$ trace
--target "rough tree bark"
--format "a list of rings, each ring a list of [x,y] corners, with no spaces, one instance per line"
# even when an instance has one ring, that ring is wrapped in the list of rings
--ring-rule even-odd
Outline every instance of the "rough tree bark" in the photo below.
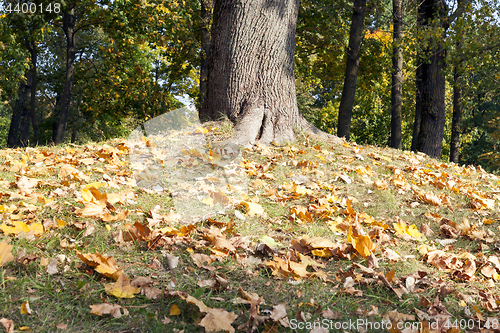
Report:
[[[344,137],[349,141],[350,135],[351,121],[357,83],[361,45],[363,35],[364,19],[366,11],[366,0],[354,0],[353,12],[350,31],[349,44],[347,51],[347,61],[342,94],[339,111],[337,134],[340,137]]]
[[[445,121],[445,79],[444,75],[445,63],[445,54],[443,43],[445,38],[444,34],[432,34],[427,44],[429,46],[423,51],[425,59],[422,62],[421,120],[420,129],[417,146],[417,150],[425,153],[432,157],[439,158],[441,153]],[[435,22],[437,18],[440,22],[444,20],[444,14],[439,0],[425,0],[421,2],[423,17],[423,25],[425,29],[436,29]]]
[[[201,29],[200,33],[201,41],[201,51],[200,59],[201,57],[200,70],[200,85],[199,106],[203,105],[206,98],[207,92],[208,68],[208,58],[210,47],[210,25],[212,18],[213,0],[201,0]]]
[[[67,45],[66,46],[66,75],[64,89],[61,101],[61,106],[57,125],[55,135],[53,138],[54,143],[57,144],[61,143],[64,139],[67,125],[73,86],[74,72],[75,50],[75,36],[76,32],[75,27],[75,10],[73,6],[64,11],[63,18],[63,30],[66,36]]]
[[[402,43],[403,13],[402,0],[393,0],[393,45],[392,68],[391,108],[391,126],[390,147],[398,149],[401,149],[402,133],[402,95],[403,75],[402,71],[403,61]]]
[[[234,142],[244,145],[256,141],[266,144],[273,142],[278,143],[294,139],[294,128],[311,130],[319,134],[318,130],[309,125],[299,112],[296,99],[294,69],[295,32],[299,0],[215,0],[208,67],[209,69],[206,101],[200,111],[200,119],[205,120],[216,120],[225,115],[232,121],[236,122]]]
[[[422,71],[421,112],[421,120],[418,141],[416,146],[417,150],[425,153],[432,157],[439,158],[441,154],[443,140],[445,120],[445,70],[446,66],[445,59],[445,46],[446,32],[454,20],[465,11],[466,6],[471,0],[459,0],[457,3],[457,9],[451,14],[446,2],[439,0],[423,0],[419,6],[419,15],[422,15],[422,22],[424,29],[429,30],[440,29],[430,35],[429,39],[422,44],[429,45],[423,50]]]

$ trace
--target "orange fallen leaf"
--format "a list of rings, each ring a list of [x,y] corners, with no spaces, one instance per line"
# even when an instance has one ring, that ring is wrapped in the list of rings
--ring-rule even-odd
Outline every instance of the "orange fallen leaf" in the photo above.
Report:
[[[352,245],[361,256],[366,259],[371,255],[373,250],[376,248],[376,244],[373,243],[368,235],[359,233],[354,231],[357,230],[350,227],[348,233],[347,237],[347,241],[352,244]]]
[[[78,257],[84,262],[90,266],[96,267],[95,270],[100,273],[115,280],[119,279],[120,276],[125,274],[117,265],[112,257],[105,257],[97,252],[93,253],[95,254],[90,253],[84,254],[77,250],[75,250]]]

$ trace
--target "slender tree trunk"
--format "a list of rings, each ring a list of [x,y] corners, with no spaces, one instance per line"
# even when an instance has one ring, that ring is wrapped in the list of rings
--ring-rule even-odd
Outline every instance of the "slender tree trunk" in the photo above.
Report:
[[[33,131],[34,139],[34,145],[37,146],[39,139],[39,131],[37,123],[36,112],[36,102],[37,80],[37,49],[36,42],[33,41],[32,45],[30,46],[31,58],[32,65],[31,66],[32,77],[31,90],[31,104],[30,113]]]
[[[351,121],[356,89],[358,74],[361,45],[363,36],[364,18],[366,11],[366,0],[354,0],[353,12],[350,33],[348,50],[347,51],[347,61],[343,88],[341,100],[339,108],[339,116],[337,134],[340,137],[344,137],[349,141],[350,135]]]
[[[398,149],[401,149],[402,133],[402,94],[403,76],[402,69],[403,63],[402,40],[403,35],[402,31],[403,25],[403,15],[402,0],[393,0],[393,24],[394,28],[393,35],[392,79],[391,100],[391,134],[390,147]]]
[[[294,128],[306,126],[305,121],[298,111],[295,89],[294,66],[295,32],[299,0],[277,0],[271,2],[267,0],[216,0],[214,6],[214,21],[212,27],[211,43],[208,66],[209,70],[206,101],[200,111],[201,120],[217,119],[223,114],[236,123],[234,140],[238,143],[246,144],[257,140],[263,143],[278,142],[294,139]]]
[[[19,85],[18,96],[16,100],[14,101],[12,117],[11,119],[7,141],[7,146],[10,148],[20,147],[20,140],[19,136],[20,132],[20,127],[22,115],[27,113],[27,107],[26,103],[29,90],[29,88],[27,84],[22,81]]]
[[[28,98],[32,89],[32,72],[28,71],[26,75],[27,81],[23,88],[24,89],[24,93],[22,106],[21,113],[20,136],[20,146],[25,147],[29,145],[30,125],[31,120],[29,103]]]
[[[208,58],[210,47],[210,25],[212,18],[213,0],[201,0],[201,30],[200,34],[201,38],[201,53],[200,60],[201,58],[200,71],[200,85],[199,106],[201,107],[206,99],[207,91],[208,69]]]
[[[54,143],[57,144],[63,142],[67,126],[70,105],[71,101],[73,84],[74,74],[75,48],[75,11],[73,7],[64,12],[63,19],[63,29],[65,33],[67,42],[66,71],[65,85],[61,101],[61,105],[56,134],[54,138]]]
[[[439,158],[441,155],[443,140],[445,120],[445,80],[444,73],[445,67],[444,34],[432,34],[427,42],[428,47],[424,50],[427,60],[422,62],[422,80],[421,103],[421,122],[417,150],[425,153],[434,158]],[[419,5],[423,7],[424,16],[423,21],[427,29],[435,29],[439,27],[434,23],[437,19],[442,23],[445,19],[441,10],[441,0],[425,0]]]
[[[415,152],[417,151],[418,137],[419,139],[421,120],[421,102],[422,96],[421,91],[422,93],[422,80],[423,74],[421,56],[421,52],[417,52],[417,63],[415,85],[416,85],[415,102],[415,116],[413,130],[412,139],[411,150]]]
[[[457,163],[459,162],[460,146],[461,122],[462,114],[462,77],[460,73],[459,64],[457,64],[454,69],[453,96],[453,108],[452,125],[452,129],[450,147],[450,161]]]

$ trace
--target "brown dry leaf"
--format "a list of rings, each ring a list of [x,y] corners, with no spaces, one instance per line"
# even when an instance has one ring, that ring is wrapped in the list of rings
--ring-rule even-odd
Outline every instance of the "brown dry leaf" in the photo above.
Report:
[[[286,305],[283,303],[273,306],[273,310],[270,316],[270,318],[277,322],[279,322],[282,326],[287,327],[289,327],[289,323],[288,321],[286,309]]]
[[[115,215],[112,215],[106,212],[103,212],[100,216],[101,220],[104,222],[114,222],[118,221],[125,220],[129,213],[129,210],[127,209],[117,212],[119,213]]]
[[[127,316],[129,313],[127,309],[117,304],[101,303],[102,304],[90,305],[91,313],[92,314],[98,315],[100,316],[108,314],[115,318],[119,318],[122,316]]]
[[[232,243],[223,236],[216,236],[212,239],[212,243],[216,249],[224,251],[235,252],[236,250]]]
[[[149,286],[153,284],[153,279],[149,277],[146,277],[138,276],[131,280],[131,285],[135,287],[144,287]]]
[[[13,247],[13,246],[8,244],[4,241],[3,241],[1,242],[0,243],[0,267],[9,262],[14,260],[15,259],[11,252]]]
[[[207,313],[207,314],[198,325],[205,327],[206,332],[218,332],[222,330],[232,333],[235,332],[234,327],[231,325],[238,316],[232,312],[228,312],[222,309],[212,308],[208,307],[201,301],[189,295],[185,296],[182,294],[178,294],[180,298],[184,299],[188,303],[195,305],[199,308],[200,312]]]
[[[476,271],[476,265],[474,260],[467,260],[464,266],[459,270],[453,273],[453,275],[460,279],[460,280],[469,281],[472,279]]]
[[[124,273],[117,265],[112,257],[105,257],[97,252],[93,254],[91,253],[84,254],[77,250],[75,250],[77,255],[82,261],[91,266],[96,268],[94,270],[100,273],[115,280],[116,280],[122,275],[124,275]]]
[[[388,248],[383,248],[381,249],[382,255],[383,257],[388,259],[392,262],[397,262],[404,259],[401,256],[393,250]]]
[[[52,260],[47,266],[46,270],[49,275],[53,275],[58,273],[57,264],[58,263],[57,259]]]
[[[14,322],[11,320],[6,318],[2,318],[1,320],[0,318],[0,323],[5,329],[7,333],[14,333]]]
[[[56,325],[56,327],[57,329],[66,330],[68,326],[68,324],[66,323],[60,323]]]
[[[20,191],[22,193],[28,194],[32,192],[32,188],[37,186],[40,181],[35,179],[32,179],[24,176],[20,176],[17,180],[15,184],[16,186]]]
[[[490,265],[488,265],[481,268],[481,273],[488,278],[492,278],[494,274],[496,274],[497,273],[495,268]]]
[[[105,289],[107,293],[114,296],[118,298],[133,298],[135,294],[139,293],[141,289],[140,287],[133,287],[130,283],[129,279],[125,274],[121,274],[116,282],[112,284],[105,285]]]
[[[463,266],[463,262],[458,259],[456,255],[449,253],[447,253],[441,250],[434,250],[425,254],[425,257],[427,257],[427,262],[443,270],[448,270],[453,269],[458,270]]]

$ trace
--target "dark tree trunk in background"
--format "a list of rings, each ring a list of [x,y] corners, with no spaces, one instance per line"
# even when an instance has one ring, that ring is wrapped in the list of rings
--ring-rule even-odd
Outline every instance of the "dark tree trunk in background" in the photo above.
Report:
[[[201,29],[200,33],[201,39],[201,51],[200,76],[200,84],[199,107],[202,106],[206,98],[207,92],[208,68],[208,56],[210,48],[210,24],[212,19],[213,5],[213,0],[201,0]]]
[[[61,105],[56,133],[53,140],[56,145],[64,141],[65,134],[68,120],[69,110],[71,102],[74,74],[75,48],[75,8],[68,8],[63,15],[63,30],[66,36],[67,45],[66,54],[67,52],[66,61],[66,75],[64,89],[61,101]]]
[[[391,108],[391,126],[390,147],[398,149],[401,149],[402,133],[402,95],[403,75],[402,71],[403,63],[402,40],[403,16],[402,0],[393,0],[393,24],[394,28],[393,33],[393,45],[392,68]]]
[[[446,66],[445,59],[445,50],[446,32],[454,20],[458,17],[463,14],[470,0],[461,0],[457,2],[457,8],[453,13],[449,13],[449,9],[447,3],[441,0],[423,0],[419,6],[419,14],[423,29],[431,32],[427,40],[420,40],[420,44],[427,45],[422,51],[422,79],[421,102],[421,118],[420,129],[416,149],[427,154],[432,157],[437,158],[441,157],[445,122],[445,70]]]
[[[25,87],[26,90],[25,95],[25,99],[24,106],[21,113],[21,119],[20,138],[21,136],[20,144],[23,148],[29,145],[30,125],[31,120],[29,103],[28,98],[31,90],[32,80],[32,74],[30,70],[27,75],[27,84]]]
[[[350,135],[351,121],[356,89],[358,74],[361,45],[363,36],[364,18],[366,11],[366,0],[354,0],[354,5],[349,40],[349,45],[346,53],[347,55],[347,61],[343,88],[341,100],[339,108],[339,115],[337,133],[338,137],[344,137],[349,141]]]
[[[200,111],[200,119],[205,120],[215,120],[226,114],[232,122],[236,122],[234,139],[237,143],[246,144],[257,140],[263,143],[278,142],[294,139],[294,128],[308,127],[307,122],[300,114],[297,105],[295,88],[294,69],[295,32],[299,0],[278,0],[274,1],[264,0],[216,0],[214,6],[214,20],[211,30],[211,44],[209,56],[207,96],[204,104]]]
[[[36,146],[39,140],[39,131],[37,123],[36,112],[36,102],[37,80],[37,49],[36,42],[33,41],[28,47],[31,54],[31,77],[32,75],[31,84],[31,103],[30,112],[31,122],[33,130],[34,144]]]
[[[12,116],[10,124],[8,136],[7,141],[7,146],[10,148],[20,147],[20,128],[22,116],[28,114],[27,100],[30,89],[28,83],[21,82],[19,85],[18,96],[14,103]]]
[[[459,163],[460,145],[461,124],[462,112],[462,79],[459,66],[460,66],[460,63],[455,66],[454,70],[453,93],[453,108],[452,125],[452,129],[450,147],[450,162]]]
[[[444,71],[445,67],[444,34],[432,34],[427,42],[428,47],[423,50],[422,73],[421,112],[421,120],[419,136],[418,137],[417,150],[425,153],[432,157],[439,158],[441,154],[443,139],[445,120],[445,82]],[[442,7],[441,0],[425,0],[420,3],[423,15],[423,24],[425,29],[437,29],[436,20],[442,23],[445,19]]]
[[[417,63],[415,85],[416,90],[415,97],[415,117],[414,121],[412,139],[411,150],[415,152],[417,151],[417,147],[418,139],[420,131],[421,117],[421,100],[422,82],[422,78],[423,74],[421,56],[420,51],[417,54]]]

